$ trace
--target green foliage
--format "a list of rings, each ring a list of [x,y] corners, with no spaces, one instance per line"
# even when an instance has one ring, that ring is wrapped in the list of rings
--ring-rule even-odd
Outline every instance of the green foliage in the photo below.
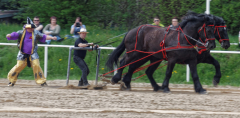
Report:
[[[67,67],[68,61],[68,57],[69,49],[67,48],[53,48],[49,47],[48,50],[48,80],[55,79],[66,79]],[[6,78],[8,73],[11,69],[16,63],[16,57],[19,50],[18,50],[17,46],[0,46],[0,78]],[[95,26],[88,27],[88,32],[90,32],[87,36],[88,43],[89,42],[96,42],[104,40],[107,40],[103,42],[98,45],[102,45],[118,39],[122,39],[124,37],[122,36],[118,37],[114,39],[108,40],[107,39],[111,38],[117,35],[122,34],[127,31],[123,30],[121,30],[113,29],[109,30],[109,28],[103,29],[96,26]],[[13,25],[5,24],[0,24],[0,42],[3,43],[15,43],[18,41],[9,41],[6,39],[6,35],[12,32],[17,31],[22,29],[22,26],[14,24]],[[95,78],[96,66],[96,54],[98,54],[94,51],[92,52],[87,52],[87,55],[85,59],[90,69],[91,74],[87,78],[91,79]],[[71,68],[73,68],[70,72],[70,79],[79,79],[81,74],[81,71],[78,66],[74,63],[72,59],[71,60]],[[101,60],[100,73],[103,73],[109,71],[105,68],[104,64],[106,60],[108,55],[113,51],[111,50],[102,50],[101,53]],[[27,67],[20,73],[19,78],[21,79],[33,79],[32,69]],[[51,44],[64,45],[74,45],[75,41],[74,39],[65,39],[64,41],[60,42],[52,41]],[[40,57],[40,64],[43,70],[44,64],[44,47],[39,47],[38,49],[38,53]],[[60,33],[61,37],[64,37],[69,31],[69,29],[62,29]],[[112,45],[107,45],[110,46]]]
[[[212,54],[215,59],[218,60],[221,66],[222,77],[219,85],[228,85],[239,86],[240,82],[239,78],[240,74],[240,60],[239,62],[240,55],[236,54]],[[69,48],[54,48],[48,47],[48,75],[47,80],[58,79],[66,79]],[[86,38],[88,42],[92,42],[105,41],[98,45],[102,45],[118,39],[123,39],[124,36],[121,36],[114,39],[106,40],[110,38],[126,32],[126,30],[121,30],[109,28],[103,29],[97,26],[89,26],[88,29],[89,33]],[[18,52],[17,46],[0,46],[0,78],[6,78],[8,73],[11,69],[16,63],[16,56]],[[205,64],[199,64],[197,69],[201,83],[204,84],[212,85],[212,80],[215,74],[215,69],[213,65]],[[186,66],[178,64],[174,68],[172,77],[170,83],[186,83]],[[6,38],[6,34],[19,30],[23,27],[15,24],[12,25],[0,24],[0,42],[9,43],[16,43],[16,41],[8,41]],[[91,52],[87,52],[85,60],[89,67],[90,73],[87,79],[93,80],[96,75],[96,57],[97,53],[95,51]],[[105,66],[105,63],[109,54],[113,51],[111,50],[101,50],[100,61],[100,75],[109,71]],[[81,71],[71,59],[70,80],[75,79],[80,79]],[[166,70],[166,66],[165,66],[155,71],[154,76],[155,80],[160,83],[163,82],[165,75]],[[33,74],[31,68],[26,67],[19,75],[19,79],[27,79],[34,80]],[[61,42],[56,42],[52,41],[51,44],[62,45],[74,45],[75,40],[71,39],[66,39]],[[39,47],[38,52],[40,59],[40,64],[43,69],[44,65],[44,47]],[[235,36],[229,35],[230,41],[232,43],[238,42],[238,37],[236,34]],[[133,78],[137,77],[145,73],[146,69],[145,69],[133,74]],[[149,82],[147,76],[142,76],[144,77],[139,78],[136,82]],[[65,36],[69,31],[69,29],[61,29],[61,37]],[[232,51],[238,50],[239,52],[239,47],[232,45],[227,51],[233,50]],[[223,50],[218,43],[216,50]],[[111,45],[115,47],[119,45],[121,41]],[[160,66],[162,66],[168,62],[163,61]],[[124,69],[124,73],[128,71],[128,68]],[[191,78],[188,84],[192,84]]]
[[[239,31],[240,21],[239,23],[240,15],[240,11],[238,10],[240,7],[240,2],[236,0],[212,0],[210,3],[210,13],[214,15],[222,17],[225,21],[226,22],[229,33],[236,35]],[[194,10],[194,11],[199,12],[205,11],[206,4],[204,1],[205,4],[203,4],[199,7],[195,9]]]
[[[153,19],[152,18],[156,16],[160,18],[161,22],[166,26],[170,25],[172,17],[176,16],[176,17],[180,18],[184,15],[185,15],[188,10],[192,10],[198,6],[198,5],[202,4],[204,0],[197,0],[199,1],[191,0],[170,0],[171,1],[163,0],[143,0],[143,2],[141,2],[141,13],[140,13],[142,20],[146,23],[152,23],[153,21]]]
[[[0,10],[17,10],[19,7],[19,5],[17,1],[19,0],[0,0]]]
[[[105,28],[108,26],[121,28],[126,27],[130,29],[139,25],[152,23],[155,16],[160,17],[161,23],[167,26],[171,24],[171,18],[175,16],[181,18],[189,9],[198,13],[204,13],[206,9],[206,0],[74,0],[70,1],[64,0],[12,0],[8,1],[4,0],[1,0],[3,4],[7,7],[16,9],[17,7],[20,11],[15,18],[25,20],[27,16],[31,17],[38,16],[41,18],[41,22],[44,22],[45,25],[49,23],[51,16],[56,16],[58,19],[58,24],[63,28],[69,28],[74,22],[76,17],[81,16],[85,25],[97,25],[101,26]],[[226,22],[228,29],[230,33],[235,35],[239,31],[239,27],[240,23],[238,19],[240,19],[240,11],[238,10],[240,6],[240,2],[235,1],[223,0],[212,0],[210,3],[210,12],[215,15],[223,17]]]
[[[89,24],[91,23],[93,26],[94,22],[91,18],[91,11],[94,11],[95,9],[94,5],[96,4],[91,1],[90,0],[87,4],[85,1],[81,0],[82,1],[76,0],[69,1],[63,0],[53,0],[55,1],[49,0],[40,0],[36,1],[28,0],[24,0],[22,1],[21,2],[21,8],[25,8],[24,9],[25,12],[15,17],[19,19],[24,18],[24,19],[28,16],[32,18],[35,16],[41,17],[39,18],[42,20],[40,21],[45,23],[45,25],[49,23],[50,21],[50,17],[53,16],[57,17],[57,23],[63,28],[70,27],[75,21],[76,17],[81,16],[82,20],[83,19],[85,20],[82,22]]]
[[[83,20],[83,24],[87,25],[89,33],[86,39],[90,42],[95,42],[113,37],[127,31],[126,28],[129,29],[139,25],[152,23],[153,17],[158,16],[163,24],[167,26],[171,24],[171,18],[175,16],[181,18],[189,9],[198,13],[204,13],[206,9],[206,4],[205,0],[127,0],[74,0],[70,1],[64,0],[4,0],[0,0],[0,7],[4,6],[10,9],[18,9],[21,11],[14,17],[17,19],[24,19],[24,23],[27,16],[32,18],[35,16],[39,16],[44,25],[49,24],[51,16],[57,16],[57,22],[61,27],[62,29],[60,33],[62,38],[69,33],[69,28],[74,22],[76,17],[80,16]],[[231,42],[238,42],[238,38],[235,34],[239,31],[240,22],[238,22],[240,18],[240,11],[238,10],[240,6],[240,2],[225,0],[212,0],[211,2],[210,13],[222,17],[226,22],[229,32],[234,35],[229,35],[229,37]],[[221,64],[222,77],[221,84],[224,85],[233,85],[238,86],[240,80],[238,79],[240,71],[239,67],[240,62],[235,61],[239,59],[239,55],[235,54],[212,54]],[[48,79],[66,79],[68,53],[68,49],[64,48],[48,48],[49,53],[48,57],[49,61],[48,66]],[[18,50],[16,46],[0,46],[0,78],[6,78],[8,72],[16,63],[16,57]],[[210,84],[214,75],[214,68],[212,65],[204,64],[198,64],[198,72],[200,79],[203,84]],[[10,25],[0,24],[0,42],[13,43],[17,41],[6,41],[6,34],[19,30],[23,27],[15,24]],[[185,65],[176,65],[170,83],[186,83],[185,78]],[[85,60],[89,66],[91,72],[88,78],[92,80],[95,76],[96,66],[96,52],[88,52]],[[108,72],[104,65],[107,59],[107,55],[111,53],[111,50],[101,50],[101,58],[100,73]],[[73,68],[70,72],[70,79],[80,79],[80,70],[72,61],[71,68]],[[155,72],[154,77],[157,82],[162,82],[165,75],[166,66]],[[32,69],[26,67],[20,75],[20,79],[33,79]],[[52,41],[52,44],[67,45],[74,45],[74,40],[69,39],[62,42],[56,42]],[[44,48],[40,46],[38,52],[39,54],[41,67],[43,67]],[[147,76],[145,76],[137,80],[137,82],[148,82]],[[142,75],[145,70],[143,70],[133,75],[135,77]],[[239,50],[238,46],[232,46],[227,50]],[[216,50],[223,50],[218,44]],[[111,45],[115,47],[118,46],[118,43]],[[127,68],[123,71],[127,73]],[[118,38],[116,39],[123,38],[123,36]],[[162,65],[167,62],[162,62]],[[108,43],[109,41],[103,42]]]

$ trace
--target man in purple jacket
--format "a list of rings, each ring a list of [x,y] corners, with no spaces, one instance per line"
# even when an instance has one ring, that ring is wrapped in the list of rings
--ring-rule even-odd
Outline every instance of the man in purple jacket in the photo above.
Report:
[[[8,40],[17,40],[18,38],[18,44],[19,52],[17,56],[17,64],[12,68],[8,74],[8,77],[7,77],[10,82],[9,82],[8,86],[14,86],[15,82],[16,83],[19,73],[28,65],[28,67],[32,67],[36,83],[41,85],[42,86],[47,86],[46,82],[46,78],[44,77],[43,72],[40,66],[38,53],[37,52],[38,47],[37,44],[38,41],[43,42],[45,42],[45,40],[55,40],[58,38],[54,37],[48,36],[39,32],[40,31],[33,29],[37,27],[33,24],[33,23],[29,17],[27,19],[27,23],[24,27],[24,30],[22,30],[15,32],[10,33],[12,34],[7,34],[6,36]]]

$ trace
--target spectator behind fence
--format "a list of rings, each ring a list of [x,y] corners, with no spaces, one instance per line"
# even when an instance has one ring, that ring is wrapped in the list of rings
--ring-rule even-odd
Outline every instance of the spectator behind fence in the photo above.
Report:
[[[84,60],[84,59],[86,55],[86,50],[74,50],[74,54],[73,59],[76,65],[81,69],[82,73],[80,80],[78,84],[78,86],[89,86],[88,79],[87,81],[87,76],[90,72],[88,67]],[[85,40],[87,33],[88,33],[86,29],[85,28],[81,28],[80,32],[78,32],[80,36],[75,42],[74,48],[75,47],[89,47],[91,44],[93,47],[93,43],[87,43],[89,42]],[[96,44],[94,47],[98,47]],[[89,50],[87,51],[91,51],[93,50]]]
[[[43,30],[43,33],[50,36],[56,36],[57,37],[57,41],[62,41],[63,39],[62,37],[61,39],[59,35],[60,31],[60,27],[57,23],[57,18],[54,16],[53,16],[50,18],[51,24],[46,25]],[[50,44],[51,40],[46,40],[46,43],[49,44]]]
[[[75,22],[71,27],[70,33],[73,34],[73,38],[78,39],[76,38],[80,38],[79,37],[78,31],[79,32],[81,28],[85,28],[86,30],[86,26],[82,24],[82,19],[79,17],[77,17],[75,21]]]
[[[41,33],[42,33],[43,27],[43,26],[40,22],[40,20],[38,16],[35,16],[33,21],[36,27],[35,29],[39,31]]]
[[[153,22],[155,22],[151,24],[154,25],[156,25],[162,27],[164,27],[164,25],[160,23],[160,19],[158,17],[154,17]]]
[[[177,17],[173,17],[172,20],[172,25],[171,23],[170,27],[176,29],[178,26],[178,22],[179,24],[178,20],[179,21]]]

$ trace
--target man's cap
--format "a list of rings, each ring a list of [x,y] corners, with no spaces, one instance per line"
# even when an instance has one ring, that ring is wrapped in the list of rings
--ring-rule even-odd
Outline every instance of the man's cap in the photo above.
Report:
[[[80,32],[77,33],[88,33],[90,32],[86,32],[88,31],[84,28],[82,28],[81,27]]]

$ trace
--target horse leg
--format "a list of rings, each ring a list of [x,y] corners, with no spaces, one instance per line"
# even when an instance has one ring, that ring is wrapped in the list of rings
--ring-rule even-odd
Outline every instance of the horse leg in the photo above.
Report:
[[[143,59],[137,62],[130,65],[129,64],[129,68],[127,74],[123,77],[123,81],[125,84],[127,88],[124,90],[131,90],[131,84],[130,86],[132,76],[134,72],[134,71],[142,65],[146,63],[149,59],[150,58],[147,58]],[[131,62],[138,60],[136,59]]]
[[[121,80],[123,69],[126,68],[122,66],[124,66],[130,63],[131,62],[132,62],[137,59],[139,59],[135,57],[139,57],[139,56],[135,56],[139,54],[140,53],[136,52],[134,53],[130,55],[131,54],[126,54],[122,60],[120,62],[120,67],[122,67],[124,68],[119,69],[117,74],[115,75],[114,76],[111,81],[113,84],[116,83]],[[146,56],[145,53],[144,55],[140,55],[140,56],[141,57]]]
[[[165,93],[169,93],[170,92],[169,85],[169,81],[172,75],[172,72],[176,63],[176,61],[172,59],[169,59],[168,62],[168,64],[165,77],[163,84],[162,83],[162,88]]]
[[[146,71],[147,72],[145,72],[148,77],[150,82],[151,82],[152,88],[153,86],[154,91],[162,90],[162,89],[156,82],[153,77],[153,74],[157,68],[160,64],[162,62],[159,62],[153,65],[148,67]],[[150,59],[151,63],[153,63],[159,60],[160,59],[155,58],[151,58],[153,59]]]
[[[221,75],[220,66],[219,62],[210,55],[204,60],[203,61],[202,63],[206,63],[211,64],[215,66],[216,73],[213,80],[213,84],[216,88],[217,86],[220,81]]]
[[[117,82],[121,80],[123,69],[126,67],[122,67],[124,68],[119,69],[116,74],[112,77],[111,81],[113,84],[117,83],[119,83]],[[121,59],[120,63],[120,67],[124,66],[125,64],[125,55],[123,59]]]
[[[202,94],[206,94],[207,93],[205,89],[203,89],[201,84],[199,80],[199,78],[197,72],[197,59],[193,59],[195,60],[189,60],[189,65],[191,73],[193,79],[195,92]]]

